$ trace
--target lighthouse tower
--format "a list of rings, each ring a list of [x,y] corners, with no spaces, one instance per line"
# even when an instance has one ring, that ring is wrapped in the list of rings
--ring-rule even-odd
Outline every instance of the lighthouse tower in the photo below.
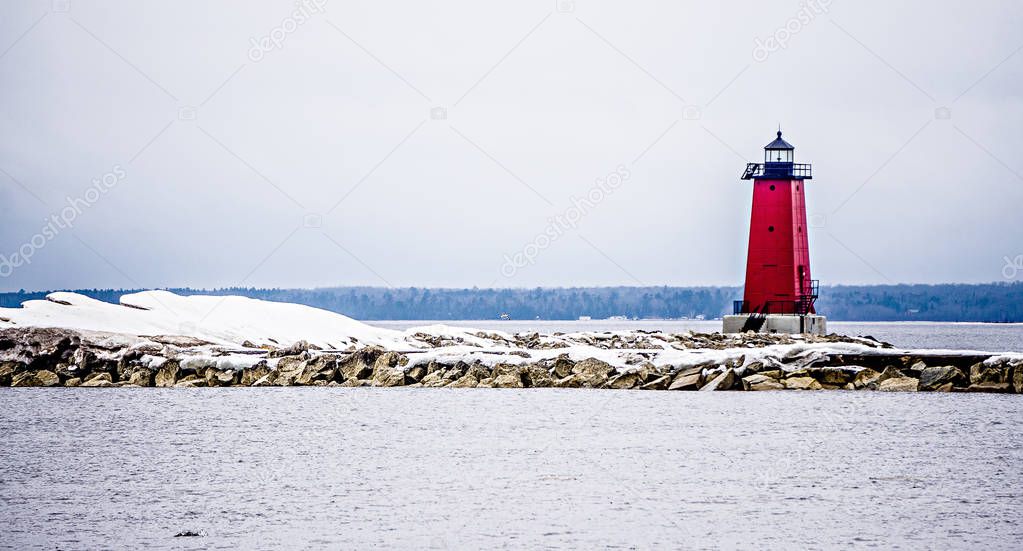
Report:
[[[779,129],[776,139],[764,147],[764,163],[748,163],[742,179],[753,181],[753,198],[744,296],[742,301],[735,301],[733,315],[725,316],[723,330],[727,333],[751,331],[823,334],[826,330],[826,318],[816,314],[814,303],[818,296],[818,282],[811,277],[805,206],[804,183],[812,178],[811,164],[794,164],[794,147],[783,139]]]

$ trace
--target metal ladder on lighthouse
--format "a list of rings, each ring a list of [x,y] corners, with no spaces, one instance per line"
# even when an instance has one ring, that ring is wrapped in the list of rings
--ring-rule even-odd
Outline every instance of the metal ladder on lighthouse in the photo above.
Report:
[[[766,313],[760,311],[760,306],[751,312],[744,323],[741,329],[742,334],[749,331],[759,332],[765,323],[766,321]]]

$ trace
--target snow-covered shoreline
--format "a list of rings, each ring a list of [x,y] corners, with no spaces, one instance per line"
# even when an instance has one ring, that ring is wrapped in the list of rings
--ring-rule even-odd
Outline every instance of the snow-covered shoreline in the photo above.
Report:
[[[28,301],[20,308],[0,309],[0,386],[142,386],[311,385],[378,386],[534,386],[673,389],[892,388],[1023,392],[1023,354],[950,350],[901,350],[866,338],[837,336],[741,335],[636,331],[556,333],[509,333],[433,324],[400,331],[370,326],[342,315],[302,305],[264,301],[242,297],[180,296],[164,290],[123,295],[119,304],[109,304],[73,293],[51,293],[46,300]]]

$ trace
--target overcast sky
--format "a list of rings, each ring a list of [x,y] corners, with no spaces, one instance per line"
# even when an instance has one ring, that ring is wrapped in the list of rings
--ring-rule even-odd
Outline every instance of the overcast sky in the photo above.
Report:
[[[1005,268],[1023,252],[1023,62],[1020,1],[804,2],[391,1],[387,2],[309,1],[170,2],[3,1],[0,27],[0,290],[95,287],[384,285],[401,286],[740,285],[744,272],[752,186],[739,178],[746,161],[757,161],[780,123],[800,162],[813,162],[815,178],[806,186],[813,276],[824,283],[981,282],[1023,278],[1023,256],[1018,271]]]

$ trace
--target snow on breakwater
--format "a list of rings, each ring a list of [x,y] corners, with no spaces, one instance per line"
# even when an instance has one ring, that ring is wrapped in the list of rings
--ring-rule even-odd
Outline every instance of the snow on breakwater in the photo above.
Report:
[[[103,303],[74,293],[52,293],[44,300],[26,302],[22,308],[0,309],[0,385],[135,386],[311,385],[380,386],[544,386],[667,389],[886,388],[910,389],[1020,392],[1023,388],[1023,355],[968,351],[900,350],[867,338],[837,336],[735,335],[641,331],[555,333],[512,333],[433,325],[398,331],[373,327],[342,315],[305,306],[238,297],[180,296],[162,290],[125,295],[118,304]]]
[[[236,296],[179,295],[166,291],[146,291],[122,296],[119,304],[106,303],[76,293],[56,292],[48,295],[46,300],[26,301],[21,308],[0,308],[0,327],[47,327],[139,335],[183,335],[223,345],[288,346],[302,339],[322,348],[344,348],[354,343],[394,346],[403,339],[401,332],[373,327],[339,314],[303,305],[265,301]]]

